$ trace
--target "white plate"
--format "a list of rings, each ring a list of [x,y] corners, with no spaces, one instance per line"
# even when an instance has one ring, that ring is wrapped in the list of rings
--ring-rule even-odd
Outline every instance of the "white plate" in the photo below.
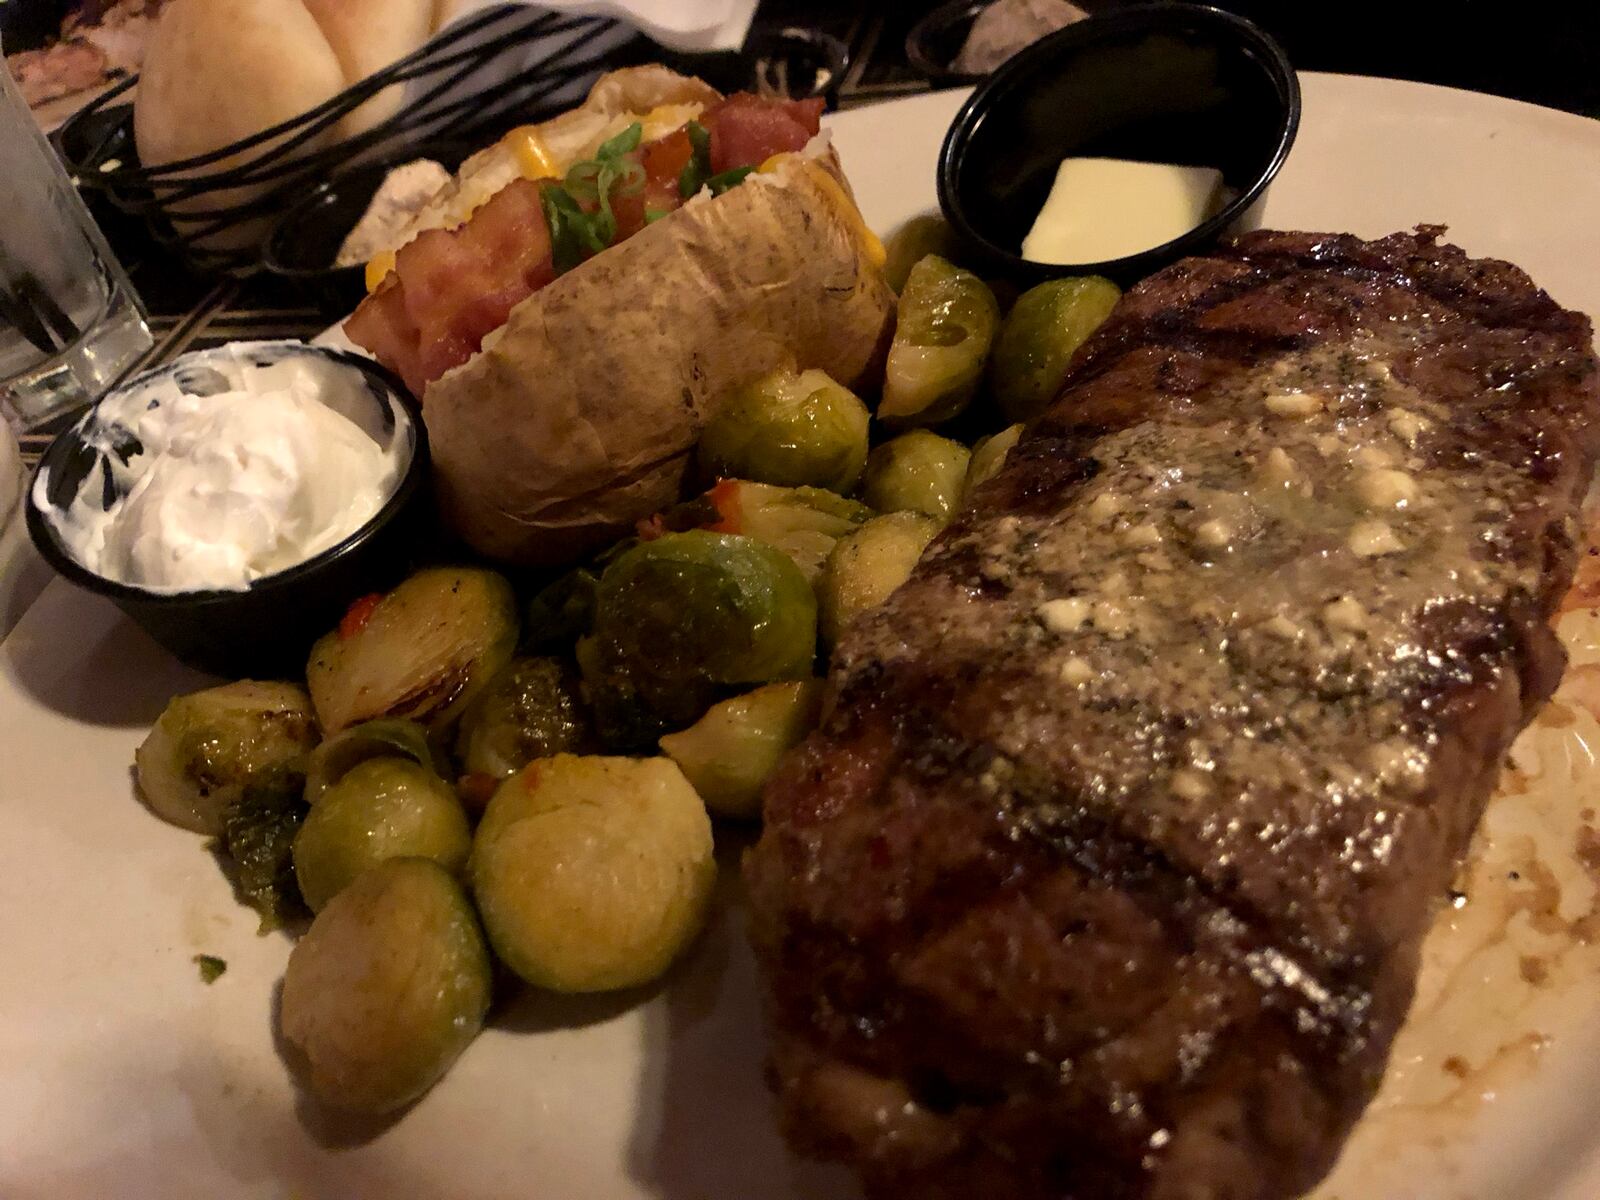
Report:
[[[55,581],[0,649],[0,1197],[294,1198],[303,1200],[671,1197],[676,1200],[845,1200],[857,1194],[845,1172],[792,1159],[776,1137],[764,1086],[752,970],[735,915],[724,918],[670,984],[641,1002],[525,1000],[500,1016],[431,1095],[388,1128],[342,1128],[300,1110],[271,1036],[273,993],[289,948],[282,936],[258,937],[197,838],[162,824],[139,806],[128,787],[131,753],[170,694],[201,684],[102,603]],[[1600,314],[1600,274],[1586,245],[1600,222],[1600,123],[1472,94],[1392,82],[1308,75],[1300,143],[1269,197],[1267,223],[1377,235],[1422,222],[1446,222],[1461,245],[1521,263],[1564,304]],[[1417,1124],[1390,1119],[1406,1098],[1369,1121],[1329,1195],[1344,1200],[1589,1199],[1600,1192],[1600,1127],[1588,1100],[1600,1085],[1600,1020],[1569,1035],[1572,1013],[1555,1005],[1504,1010],[1493,987],[1469,1021],[1494,1036],[1463,1054],[1480,1058],[1535,1031],[1554,1040],[1468,1087],[1445,1088]],[[831,123],[868,220],[882,231],[932,206],[934,156],[961,96],[943,93],[852,112]],[[227,959],[228,972],[211,987],[201,985],[191,956],[204,951]],[[1600,1006],[1579,988],[1590,1019]]]

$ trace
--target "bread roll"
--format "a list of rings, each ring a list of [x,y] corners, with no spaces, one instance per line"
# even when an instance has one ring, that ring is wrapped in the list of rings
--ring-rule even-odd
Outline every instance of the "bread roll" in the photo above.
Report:
[[[163,11],[146,52],[134,110],[134,135],[141,163],[149,168],[210,152],[296,116],[331,99],[347,86],[343,69],[322,30],[301,0],[172,0]],[[180,211],[207,209],[246,202],[264,189],[258,185],[203,196],[172,206]],[[229,248],[252,244],[260,238],[265,217],[205,239],[206,246]],[[258,147],[201,169],[206,175],[261,153]],[[329,131],[312,140],[311,149],[330,143],[334,135]]]
[[[434,18],[434,0],[303,0],[339,61],[348,87],[419,49],[431,36]],[[397,85],[379,94],[343,119],[336,128],[336,138],[343,140],[375,127],[399,111],[404,89]]]

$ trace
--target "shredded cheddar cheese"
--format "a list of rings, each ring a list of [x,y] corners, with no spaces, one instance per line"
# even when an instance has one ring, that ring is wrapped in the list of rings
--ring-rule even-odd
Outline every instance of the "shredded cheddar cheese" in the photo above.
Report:
[[[886,251],[881,241],[865,223],[853,201],[833,174],[819,164],[809,163],[809,168],[818,187],[831,201],[846,224],[852,228],[865,257],[873,266],[881,268],[886,263]]]
[[[560,173],[559,165],[547,144],[540,135],[536,127],[526,126],[512,131],[505,139],[511,149],[523,177],[532,180],[557,177]]]
[[[393,250],[380,251],[367,265],[365,272],[365,285],[368,292],[375,292],[395,267],[396,255]]]

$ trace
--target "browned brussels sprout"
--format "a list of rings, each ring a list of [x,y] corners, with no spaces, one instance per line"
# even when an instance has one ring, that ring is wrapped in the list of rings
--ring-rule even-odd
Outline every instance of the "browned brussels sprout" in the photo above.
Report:
[[[693,530],[663,536],[634,547],[607,567],[598,592],[593,636],[580,643],[578,657],[603,739],[612,747],[633,749],[648,745],[665,730],[691,723],[722,688],[809,676],[816,653],[816,602],[804,574],[785,554],[752,537]]]
[[[387,594],[356,600],[338,627],[313,646],[307,670],[308,687],[325,735],[331,735],[356,723],[379,717],[405,717],[419,722],[433,732],[447,726],[479,690],[511,659],[517,640],[517,619],[510,585],[496,573],[476,568],[442,567],[419,571]]]
[[[381,718],[352,726],[321,743],[308,757],[306,769],[305,800],[313,806],[329,788],[360,763],[377,758],[400,758],[410,760],[433,774],[441,774],[425,730],[416,722],[399,718]]]
[[[712,706],[692,727],[660,738],[661,750],[679,766],[714,815],[745,820],[760,816],[761,788],[785,752],[800,741],[816,724],[821,706],[823,686],[819,679],[770,684]]]
[[[1025,292],[1008,314],[996,344],[990,370],[990,387],[1001,408],[1013,421],[1025,421],[1041,413],[1060,390],[1073,354],[1110,314],[1120,298],[1120,289],[1110,281],[1097,276],[1052,279]]]
[[[307,815],[292,843],[296,878],[305,901],[314,912],[321,911],[334,896],[366,870],[390,858],[427,857],[454,873],[464,865],[472,842],[466,815],[452,788],[431,771],[406,758],[372,758],[357,764],[326,791]]]
[[[835,645],[850,621],[860,613],[879,605],[908,578],[926,546],[938,532],[938,523],[923,514],[897,511],[874,519],[840,542],[828,558],[818,585],[823,639],[829,647]]]
[[[458,730],[456,750],[462,773],[504,779],[532,760],[564,752],[581,753],[594,747],[593,726],[580,694],[580,680],[571,663],[561,658],[517,658],[481,693],[464,714]]]
[[[365,872],[326,906],[291,953],[282,987],[280,1025],[284,1038],[304,1056],[310,1090],[322,1102],[339,1108],[377,1114],[394,1111],[423,1094],[441,1078],[481,1029],[491,996],[491,964],[480,928],[461,885],[434,861],[397,857]]]
[[[153,811],[167,821],[212,836],[221,834],[224,813],[254,777],[284,770],[303,772],[306,756],[316,743],[316,724],[305,690],[291,683],[241,681],[174,698],[134,755],[139,789]]]
[[[561,755],[532,763],[499,787],[476,833],[471,862],[473,889],[488,937],[500,959],[526,981],[560,992],[590,992],[637,986],[658,977],[687,946],[703,924],[716,874],[711,826],[700,798],[671,760]]]
[[[918,262],[910,271],[899,299],[897,325],[887,360],[882,397],[876,412],[880,420],[901,426],[937,424],[960,413],[971,400],[981,380],[999,322],[999,309],[994,294],[981,279],[932,253]]]
[[[705,479],[740,478],[781,486],[813,486],[846,493],[855,487],[867,458],[869,411],[859,398],[818,369],[798,373],[780,368],[736,391],[719,406],[702,431],[696,453]]]
[[[964,445],[924,430],[914,430],[875,447],[869,462],[863,492],[866,502],[881,513],[914,511],[946,523],[959,505],[971,454]]]

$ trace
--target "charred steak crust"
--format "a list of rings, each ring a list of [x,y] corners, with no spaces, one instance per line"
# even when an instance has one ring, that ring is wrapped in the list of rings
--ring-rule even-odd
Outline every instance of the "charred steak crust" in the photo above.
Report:
[[[1297,1195],[1323,1177],[1376,1086],[1412,993],[1420,942],[1469,840],[1511,740],[1555,687],[1564,659],[1548,623],[1574,569],[1578,509],[1595,464],[1600,393],[1588,319],[1560,308],[1512,264],[1469,258],[1431,227],[1370,242],[1343,235],[1261,232],[1163,271],[1133,289],[1079,356],[1063,393],[884,607],[853,625],[832,663],[830,716],[768,786],[765,833],[746,865],[774,1042],[772,1065],[789,1135],[803,1149],[856,1162],[874,1197],[1263,1200]]]

